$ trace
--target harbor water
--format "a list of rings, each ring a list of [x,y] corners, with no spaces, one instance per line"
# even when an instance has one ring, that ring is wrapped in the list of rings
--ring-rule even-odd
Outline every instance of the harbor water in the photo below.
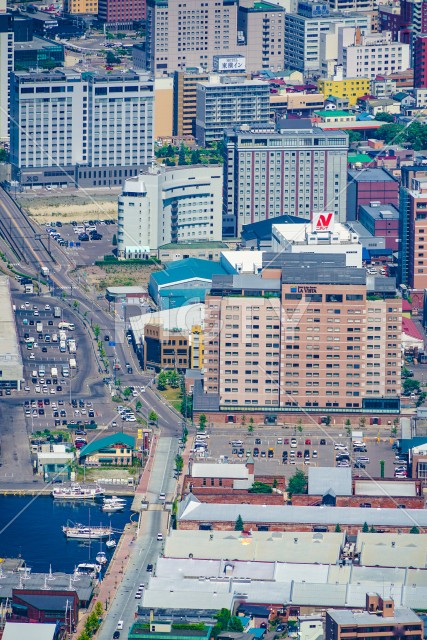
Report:
[[[102,501],[80,501],[70,502],[54,500],[49,496],[0,496],[0,557],[21,557],[33,572],[48,572],[51,566],[53,572],[63,572],[72,573],[78,564],[86,562],[96,562],[95,557],[100,550],[105,551],[109,557],[112,553],[107,551],[105,545],[106,540],[100,541],[67,540],[62,531],[62,526],[73,523],[79,523],[86,526],[111,526],[115,533],[113,535],[117,542],[124,527],[130,520],[130,509],[132,497],[126,498],[126,506],[123,512],[105,513],[101,511]]]

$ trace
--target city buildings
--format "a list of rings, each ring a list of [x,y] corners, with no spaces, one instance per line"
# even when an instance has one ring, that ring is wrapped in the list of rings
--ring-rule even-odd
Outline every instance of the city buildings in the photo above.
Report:
[[[400,214],[398,280],[399,284],[403,284],[412,289],[423,289],[427,287],[427,250],[425,250],[425,239],[427,216],[427,171],[425,167],[402,167],[399,203]]]
[[[199,145],[207,146],[222,139],[225,129],[233,126],[238,127],[242,125],[253,126],[260,126],[268,124],[270,108],[270,88],[268,83],[261,81],[240,81],[223,75],[218,81],[202,82],[196,85],[196,139]]]
[[[416,37],[414,45],[413,63],[414,69],[414,87],[417,89],[427,89],[427,35],[421,34]]]
[[[175,71],[184,71],[190,68],[200,68],[204,71],[225,70],[256,72],[263,69],[281,71],[283,66],[284,40],[283,42],[284,10],[279,5],[267,2],[256,2],[252,0],[222,0],[216,3],[206,3],[199,0],[188,0],[185,6],[166,0],[147,0],[146,66],[155,76],[166,75]]]
[[[272,252],[305,253],[309,252],[314,254],[318,253],[341,254],[346,255],[346,266],[362,268],[362,246],[357,235],[344,225],[339,223],[335,224],[333,212],[321,214],[314,214],[312,222],[305,224],[274,224],[272,231]]]
[[[83,447],[78,452],[80,464],[91,464],[94,466],[108,465],[121,466],[131,466],[132,464],[135,447],[135,438],[130,435],[122,433],[117,433],[96,439]]]
[[[13,19],[11,15],[6,13],[5,3],[0,6],[0,84],[1,88],[0,95],[0,142],[8,142],[10,133],[10,123],[9,119],[10,113],[10,75],[14,68],[14,44]]]
[[[256,130],[245,127],[227,130],[225,134],[226,154],[224,166],[224,202],[223,235],[233,237],[239,235],[244,225],[286,214],[311,219],[313,211],[333,211],[337,221],[344,221],[346,206],[346,185],[345,174],[347,162],[348,138],[344,132],[323,131],[312,126],[310,120],[289,119],[279,121],[276,128]]]
[[[133,29],[134,23],[145,19],[146,11],[146,4],[145,0],[98,0],[98,18],[108,25],[116,25],[121,27],[122,29],[126,28]]]
[[[361,35],[360,29],[356,33],[354,44],[343,47],[342,56],[343,71],[345,77],[365,77],[373,79],[378,75],[393,73],[406,70],[410,68],[411,64],[410,45],[399,42],[393,42],[391,32],[382,32],[381,34]]]
[[[59,67],[64,65],[64,46],[60,43],[42,38],[35,37],[29,41],[21,42],[15,42],[14,47],[14,71],[51,69],[53,67]]]
[[[124,179],[136,174],[153,160],[153,84],[146,75],[133,72],[121,73],[81,73],[68,69],[47,73],[13,72],[11,79],[11,158],[13,179],[19,180],[26,189],[35,185],[108,186],[121,185]]]
[[[325,97],[332,96],[343,99],[347,99],[349,103],[349,106],[353,106],[357,103],[357,98],[370,93],[370,80],[367,78],[354,78],[330,79],[319,78],[318,83],[318,87]]]
[[[382,168],[370,168],[362,171],[357,169],[348,171],[347,221],[352,221],[358,219],[359,206],[363,204],[371,205],[371,203],[384,204],[391,204],[398,207],[399,193],[399,183],[395,177],[389,172]]]
[[[395,252],[399,250],[399,210],[393,205],[389,204],[387,205],[379,204],[369,205],[360,205],[358,218],[361,224],[375,237],[384,237],[385,241],[385,247]]]
[[[401,319],[401,300],[395,298],[395,283],[383,278],[373,283],[374,290],[368,289],[365,269],[346,266],[346,255],[318,254],[265,253],[263,257],[263,271],[255,275],[234,275],[213,277],[211,292],[206,296],[205,329],[205,376],[203,394],[195,385],[194,410],[228,413],[226,419],[233,423],[236,414],[251,412],[257,420],[264,421],[264,416],[295,415],[302,411],[321,416],[328,413],[354,416],[369,412],[378,415],[399,410],[401,356],[400,351]]]
[[[223,171],[221,166],[204,166],[200,165],[169,167],[154,165],[136,177],[126,180],[119,202],[118,233],[118,256],[124,258],[137,257],[137,254],[158,249],[159,246],[172,242],[205,241],[219,241],[222,236],[222,193]]]
[[[98,15],[98,0],[64,0],[64,12],[75,15]]]
[[[321,34],[328,32],[330,28],[337,25],[352,27],[358,27],[365,33],[370,33],[370,18],[362,13],[341,13],[337,12],[331,13],[328,4],[324,2],[313,3],[305,0],[298,3],[298,13],[290,13],[285,15],[285,67],[305,72],[318,72],[322,70],[322,61],[320,57],[320,40]],[[338,30],[334,36],[338,39]],[[350,77],[356,74],[345,74]]]
[[[329,609],[326,613],[326,625],[325,640],[342,640],[352,634],[357,638],[373,638],[375,633],[381,635],[385,633],[389,638],[398,632],[401,638],[410,638],[416,640],[422,640],[424,636],[424,627],[422,619],[409,608],[396,608],[392,597],[382,597],[376,593],[366,593],[366,612],[355,612],[347,610],[335,610]]]
[[[173,135],[181,137],[188,136],[195,136],[196,104],[196,98],[197,82],[209,82],[209,73],[200,73],[198,69],[187,69],[187,71],[174,71],[173,98]]]

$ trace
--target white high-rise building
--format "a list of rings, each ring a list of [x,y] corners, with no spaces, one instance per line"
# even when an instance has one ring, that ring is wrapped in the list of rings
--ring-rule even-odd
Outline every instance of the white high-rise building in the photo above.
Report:
[[[410,68],[411,64],[411,60],[410,45],[392,41],[392,33],[388,31],[376,34],[366,35],[361,35],[357,29],[356,31],[354,43],[343,47],[342,54],[342,60],[344,77],[349,78],[367,77],[373,79],[378,75],[389,75],[396,72],[404,71]]]
[[[147,171],[127,180],[118,201],[118,257],[127,258],[140,257],[166,243],[219,241],[222,237],[222,191],[223,171],[221,166],[202,166],[198,165],[170,167],[153,165]]]
[[[138,74],[132,71],[122,74],[82,73],[69,69],[61,69],[48,74],[42,73],[14,72],[11,77],[11,157],[13,177],[27,187],[35,185],[101,186],[105,187],[122,185],[124,179],[136,175],[152,161],[154,153],[153,144],[153,108],[154,96],[153,83],[146,74]]]

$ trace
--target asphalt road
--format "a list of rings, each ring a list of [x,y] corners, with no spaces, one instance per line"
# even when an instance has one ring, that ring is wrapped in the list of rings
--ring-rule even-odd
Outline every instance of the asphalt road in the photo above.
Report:
[[[119,619],[124,621],[122,636],[127,637],[129,630],[135,619],[135,614],[138,604],[142,601],[134,599],[136,591],[140,583],[147,584],[148,575],[146,568],[149,563],[155,564],[163,549],[163,542],[156,540],[158,533],[167,534],[168,513],[160,507],[158,497],[160,492],[166,493],[168,499],[175,495],[176,487],[176,481],[174,477],[174,459],[177,452],[177,439],[166,437],[161,437],[157,445],[149,482],[147,495],[150,505],[148,511],[143,512],[140,534],[129,550],[130,558],[124,578],[114,597],[105,620],[98,635],[99,640],[111,640]]]

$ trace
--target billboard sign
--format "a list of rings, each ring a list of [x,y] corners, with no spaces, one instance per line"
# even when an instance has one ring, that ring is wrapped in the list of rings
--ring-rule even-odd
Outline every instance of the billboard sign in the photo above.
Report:
[[[213,57],[213,63],[214,71],[220,72],[225,71],[246,71],[246,61],[245,57],[240,55],[230,56],[223,56],[217,55]]]
[[[317,212],[313,213],[312,222],[312,232],[334,232],[334,212],[329,211],[327,212]]]

